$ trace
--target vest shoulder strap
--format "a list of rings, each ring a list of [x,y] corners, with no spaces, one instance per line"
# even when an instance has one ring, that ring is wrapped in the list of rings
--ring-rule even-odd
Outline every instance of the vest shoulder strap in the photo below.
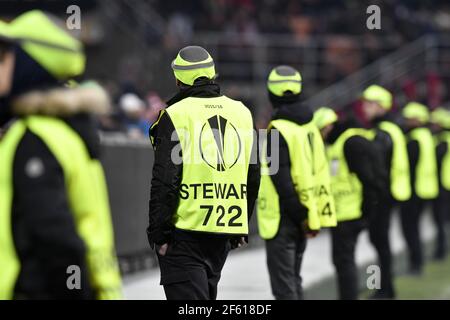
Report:
[[[54,117],[38,116],[31,116],[24,119],[26,127],[44,141],[63,168],[66,175],[71,175],[74,167],[77,164],[85,162],[89,157],[86,145],[78,134],[68,125],[62,120]]]

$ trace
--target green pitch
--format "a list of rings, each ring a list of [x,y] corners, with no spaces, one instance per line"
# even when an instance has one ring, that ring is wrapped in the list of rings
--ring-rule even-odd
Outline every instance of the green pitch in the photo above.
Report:
[[[450,271],[450,257],[447,257],[447,259],[443,261],[428,261],[426,264],[423,275],[419,277],[405,275],[397,276],[395,282],[398,299],[432,299],[430,300],[439,299],[450,299],[450,279],[449,275]]]

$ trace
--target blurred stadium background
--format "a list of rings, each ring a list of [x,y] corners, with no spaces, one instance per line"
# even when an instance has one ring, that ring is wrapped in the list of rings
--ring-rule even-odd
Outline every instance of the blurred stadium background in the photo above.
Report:
[[[370,83],[379,83],[395,93],[395,108],[401,108],[406,101],[417,100],[425,103],[431,108],[443,105],[450,99],[450,2],[446,0],[386,0],[382,1],[326,0],[200,0],[196,1],[176,0],[118,0],[112,1],[76,0],[2,0],[0,4],[0,18],[7,20],[29,9],[40,8],[67,19],[66,7],[75,4],[81,8],[81,29],[77,31],[85,44],[88,57],[87,78],[98,80],[107,88],[114,104],[114,112],[99,122],[103,148],[103,159],[109,187],[116,237],[116,244],[122,270],[126,274],[155,267],[154,257],[148,246],[145,231],[153,154],[147,138],[147,131],[166,101],[176,90],[170,64],[179,49],[189,43],[206,47],[215,59],[223,92],[230,97],[243,100],[251,110],[259,128],[265,128],[271,112],[265,88],[265,80],[270,69],[279,64],[289,64],[299,69],[303,77],[303,98],[314,108],[324,105],[330,106],[343,112],[359,112],[358,94]],[[371,3],[381,7],[381,30],[370,30],[366,28],[367,8]],[[260,242],[255,234],[251,246],[257,247]]]

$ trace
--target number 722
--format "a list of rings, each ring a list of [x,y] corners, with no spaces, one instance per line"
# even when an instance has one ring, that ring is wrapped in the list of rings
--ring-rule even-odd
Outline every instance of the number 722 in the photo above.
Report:
[[[227,212],[229,214],[235,213],[228,222],[228,227],[241,227],[243,223],[237,223],[236,221],[242,214],[242,209],[238,206],[234,205],[230,206]],[[226,213],[226,209],[221,204],[216,207],[215,213],[219,215],[216,221],[216,226],[223,227],[227,225],[222,221]],[[207,225],[211,217],[214,210],[214,205],[201,205],[199,209],[206,209],[207,211],[205,218],[202,225],[205,226]]]

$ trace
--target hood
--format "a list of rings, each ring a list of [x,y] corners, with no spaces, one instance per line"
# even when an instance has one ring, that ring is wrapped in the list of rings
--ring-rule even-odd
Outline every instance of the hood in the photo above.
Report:
[[[23,116],[36,114],[60,117],[67,117],[79,114],[98,114],[96,115],[107,114],[110,110],[110,101],[106,92],[101,88],[97,86],[95,87],[81,86],[74,88],[60,88],[45,90],[30,91],[19,96],[12,101],[11,106],[11,113],[17,116]]]
[[[276,109],[272,120],[281,119],[288,120],[296,123],[300,125],[306,124],[312,121],[313,117],[313,113],[310,108],[305,105],[301,103],[296,103],[292,104],[287,104],[280,107]]]

